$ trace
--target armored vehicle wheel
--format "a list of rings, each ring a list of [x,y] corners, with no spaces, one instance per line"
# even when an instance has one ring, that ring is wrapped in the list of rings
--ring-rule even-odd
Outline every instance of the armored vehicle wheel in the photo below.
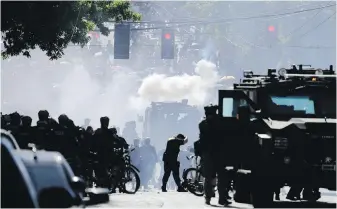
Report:
[[[252,183],[252,178],[250,174],[240,173],[238,171],[236,178],[236,180],[234,186],[235,193],[234,194],[234,198],[235,202],[243,203],[248,204],[252,204]]]
[[[256,175],[253,180],[253,184],[252,193],[251,197],[254,208],[273,208],[274,194],[272,187],[273,183],[268,181],[269,178],[267,178],[263,176],[260,176],[256,177]]]

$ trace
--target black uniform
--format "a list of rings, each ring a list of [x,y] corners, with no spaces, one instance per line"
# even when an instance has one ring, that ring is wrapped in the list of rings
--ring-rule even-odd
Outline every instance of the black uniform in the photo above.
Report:
[[[34,130],[31,126],[32,120],[29,116],[26,116],[22,117],[22,126],[20,126],[18,131],[16,139],[21,149],[29,149],[28,144],[31,143],[36,143],[33,141],[35,138],[34,134]]]
[[[167,144],[166,149],[163,155],[164,169],[164,175],[162,181],[162,191],[166,193],[166,186],[171,173],[172,171],[175,182],[178,187],[178,191],[184,191],[184,190],[181,186],[179,171],[180,163],[178,160],[178,156],[180,151],[180,146],[186,144],[187,140],[182,134],[178,134],[177,137],[171,138],[168,140]]]
[[[217,176],[218,183],[219,203],[223,205],[229,203],[226,198],[227,194],[227,184],[225,174],[225,170],[226,162],[228,159],[228,152],[229,148],[226,146],[225,141],[229,139],[224,139],[223,128],[222,123],[216,113],[217,107],[215,106],[210,107],[205,107],[206,119],[202,121],[199,125],[200,135],[200,147],[202,147],[202,164],[205,180],[204,184],[206,204],[210,204],[210,200],[214,195],[214,180]]]

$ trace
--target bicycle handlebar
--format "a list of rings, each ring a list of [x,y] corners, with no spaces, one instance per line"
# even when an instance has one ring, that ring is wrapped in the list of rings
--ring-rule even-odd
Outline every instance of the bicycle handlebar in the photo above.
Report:
[[[190,160],[197,157],[198,156],[192,155],[190,156],[186,156],[187,159]]]

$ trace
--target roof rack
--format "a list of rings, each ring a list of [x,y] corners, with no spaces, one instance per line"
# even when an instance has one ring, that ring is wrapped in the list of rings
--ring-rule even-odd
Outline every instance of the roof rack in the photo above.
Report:
[[[280,68],[276,74],[277,69],[268,69],[267,75],[259,75],[255,74],[251,71],[243,71],[244,78],[240,80],[240,84],[234,84],[234,88],[245,88],[245,89],[261,87],[268,84],[289,81],[315,82],[318,84],[326,82],[335,81],[337,77],[333,69],[333,65],[330,65],[328,69],[324,69],[318,68],[316,69],[311,67],[311,65],[293,65],[288,69],[284,68]]]

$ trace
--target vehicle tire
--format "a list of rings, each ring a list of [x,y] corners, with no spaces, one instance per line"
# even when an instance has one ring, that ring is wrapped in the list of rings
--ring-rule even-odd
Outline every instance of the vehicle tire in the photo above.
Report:
[[[240,203],[250,204],[252,203],[251,194],[251,178],[250,174],[246,174],[238,173],[237,174],[234,190],[235,190],[234,197],[234,201]]]
[[[126,174],[123,181],[125,181],[122,184],[122,191],[127,194],[134,194],[139,190],[140,186],[140,178],[138,174],[133,168],[129,167],[127,168],[126,169],[125,174]],[[131,189],[127,188],[126,184],[130,182],[129,180],[131,180],[128,178],[131,178],[134,177],[134,181]]]
[[[256,177],[258,178],[254,178],[254,186],[251,197],[254,208],[273,208],[274,198],[274,192],[271,185],[272,185],[272,182],[270,182],[266,181],[266,178],[260,177]]]
[[[183,174],[183,179],[185,183],[187,190],[193,194],[197,196],[203,196],[204,194],[204,189],[203,182],[204,178],[200,170],[198,170],[195,168],[190,168],[186,170],[185,170]],[[190,176],[194,177],[195,176],[198,178],[191,179]]]

